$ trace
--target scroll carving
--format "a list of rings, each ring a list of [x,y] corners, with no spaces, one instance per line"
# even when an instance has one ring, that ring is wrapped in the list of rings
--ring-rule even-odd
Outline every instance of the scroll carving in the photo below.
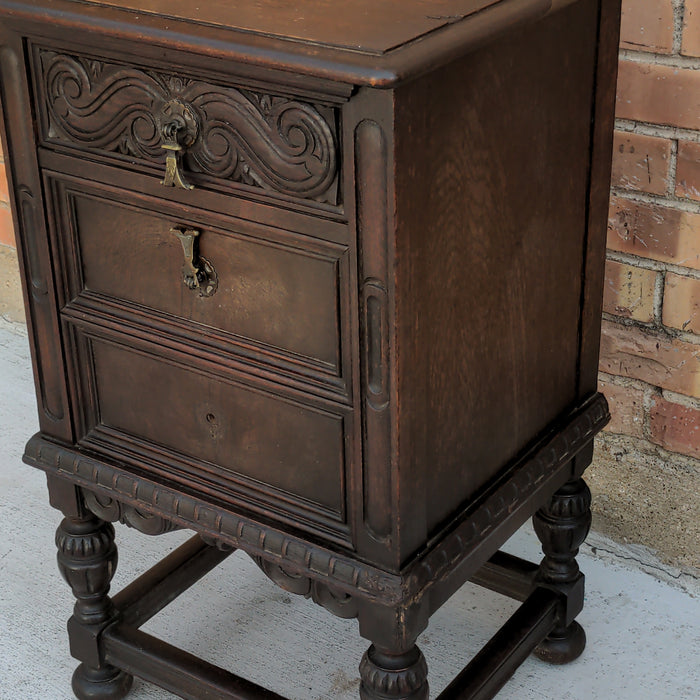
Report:
[[[178,525],[160,516],[150,514],[111,498],[99,495],[86,489],[82,489],[83,497],[86,507],[95,515],[102,520],[109,522],[120,522],[145,534],[156,535],[179,529]]]
[[[328,584],[290,571],[282,565],[275,564],[256,556],[251,557],[267,577],[284,590],[288,592],[310,598],[317,604],[323,607],[336,616],[346,619],[356,618],[358,614],[358,603],[356,598],[335,588]]]
[[[337,186],[337,159],[335,131],[316,106],[293,99],[213,84],[152,71],[43,50],[40,54],[41,85],[49,116],[49,139],[127,155],[160,164],[165,162],[160,124],[162,112],[170,102],[182,103],[195,115],[200,127],[198,138],[188,148],[182,160],[189,171],[241,183],[281,194],[335,203]]]

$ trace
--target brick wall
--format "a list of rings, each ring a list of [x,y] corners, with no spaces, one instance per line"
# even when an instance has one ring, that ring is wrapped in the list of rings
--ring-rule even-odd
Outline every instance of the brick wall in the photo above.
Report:
[[[605,315],[601,353],[601,382],[615,412],[609,432],[630,436],[682,455],[700,459],[700,0],[623,0],[617,108],[604,306]]]
[[[9,245],[14,246],[14,234],[9,203],[8,184],[5,171],[4,155],[2,149],[2,144],[0,144],[0,245]]]

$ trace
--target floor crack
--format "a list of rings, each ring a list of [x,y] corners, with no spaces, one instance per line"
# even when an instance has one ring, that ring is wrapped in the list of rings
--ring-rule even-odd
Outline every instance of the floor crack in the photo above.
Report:
[[[658,571],[675,580],[679,580],[684,577],[686,577],[696,581],[700,581],[700,576],[687,571],[678,571],[677,574],[662,566],[654,564],[632,555],[627,555],[595,545],[585,543],[583,546],[589,549],[594,556],[599,552],[604,553],[621,560],[633,562],[645,568]]]

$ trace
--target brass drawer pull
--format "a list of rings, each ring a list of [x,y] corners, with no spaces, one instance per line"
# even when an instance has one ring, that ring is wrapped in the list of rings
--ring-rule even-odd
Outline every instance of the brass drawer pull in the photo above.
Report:
[[[214,294],[218,286],[218,277],[210,262],[203,257],[199,256],[197,243],[200,232],[195,229],[185,229],[178,227],[174,227],[169,230],[181,241],[184,254],[183,275],[183,283],[190,289],[199,291],[200,296],[208,297]]]
[[[190,190],[195,187],[188,183],[182,174],[180,168],[181,154],[196,141],[199,131],[197,118],[193,110],[187,105],[176,100],[171,100],[164,105],[159,117],[162,141],[162,147],[166,152],[166,172],[161,184],[167,187],[177,187]]]

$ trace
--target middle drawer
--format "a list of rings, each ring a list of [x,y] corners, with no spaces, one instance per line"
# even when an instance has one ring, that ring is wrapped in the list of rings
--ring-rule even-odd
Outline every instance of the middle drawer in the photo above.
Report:
[[[64,275],[64,315],[93,315],[99,323],[112,319],[132,329],[142,328],[149,333],[187,341],[193,349],[213,347],[254,368],[271,365],[294,380],[309,381],[336,393],[347,394],[345,365],[348,354],[345,340],[349,303],[349,255],[347,246],[295,232],[189,208],[184,210],[161,200],[95,183],[88,184],[69,176],[52,173],[46,175],[58,223],[54,237]]]

